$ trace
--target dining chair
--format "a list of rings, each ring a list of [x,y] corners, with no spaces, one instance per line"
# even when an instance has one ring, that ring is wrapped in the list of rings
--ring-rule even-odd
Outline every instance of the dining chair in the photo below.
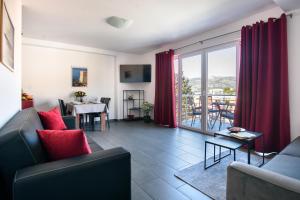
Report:
[[[208,96],[208,102],[207,100],[208,108],[208,127],[210,130],[214,130],[213,129],[217,120],[219,116],[219,108],[217,104],[213,101],[213,97],[212,96]]]
[[[106,111],[107,123],[108,128],[110,128],[110,124],[109,111],[109,106],[111,99],[112,98],[106,97],[101,97],[100,102],[106,104],[106,109],[107,107]]]
[[[219,110],[216,106],[212,101],[212,97],[211,99],[209,95],[208,104],[208,111],[207,109],[208,114],[207,127],[208,129],[212,130],[218,117]],[[196,118],[199,118],[201,121],[202,114],[203,114],[201,105],[197,106],[194,100],[194,97],[188,97],[187,102],[192,111],[191,113],[192,117],[191,125],[190,125],[192,128],[195,123]],[[201,101],[201,96],[199,97],[200,101]],[[212,126],[212,120],[214,120],[214,121]],[[213,116],[211,115],[215,115],[214,118],[212,118]],[[211,103],[210,101],[211,100]]]
[[[192,128],[195,123],[196,118],[201,118],[202,112],[201,106],[196,106],[194,99],[194,97],[190,96],[188,97],[187,98],[187,106],[190,107],[192,112],[190,114],[192,115],[192,119],[190,127],[191,126]]]
[[[64,100],[60,99],[58,99],[60,110],[62,116],[72,115],[70,114],[72,113],[68,113],[67,110],[66,103],[65,105]],[[80,114],[79,117],[79,122],[80,124],[79,125],[81,129],[84,125],[84,118],[83,114]]]
[[[63,100],[62,99],[58,99],[59,104],[61,113],[62,116],[66,116],[67,114],[66,106]]]
[[[105,113],[106,111],[106,116],[107,120],[105,119],[102,120],[106,120],[106,121],[108,128],[110,128],[110,124],[109,111],[109,106],[111,98],[107,97],[102,97],[100,100],[101,103],[106,104],[106,108]],[[100,121],[101,119],[102,121],[101,116],[99,113],[92,113],[88,114],[89,116],[89,120],[92,124],[93,127],[94,125],[94,118],[96,117],[100,117]]]
[[[231,103],[227,102],[229,103],[226,103],[226,108],[222,110],[221,109],[220,115],[220,119],[219,130],[221,130],[221,128],[223,121],[222,123],[222,118],[223,118],[225,122],[226,118],[229,122],[231,126],[233,126],[234,116],[234,112],[235,104]]]

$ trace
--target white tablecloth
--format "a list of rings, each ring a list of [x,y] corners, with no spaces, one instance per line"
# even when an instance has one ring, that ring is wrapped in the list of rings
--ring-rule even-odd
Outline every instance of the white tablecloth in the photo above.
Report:
[[[81,114],[91,113],[95,113],[108,112],[106,105],[107,104],[101,103],[86,103],[80,104],[68,103],[67,106],[67,112],[71,112],[73,116],[74,115]]]

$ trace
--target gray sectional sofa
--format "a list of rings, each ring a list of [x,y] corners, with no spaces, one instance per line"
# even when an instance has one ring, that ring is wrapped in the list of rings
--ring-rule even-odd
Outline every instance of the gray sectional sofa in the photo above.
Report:
[[[270,161],[262,167],[260,168],[242,163],[238,162],[234,162],[227,168],[227,200],[300,200],[300,137],[298,137]]]

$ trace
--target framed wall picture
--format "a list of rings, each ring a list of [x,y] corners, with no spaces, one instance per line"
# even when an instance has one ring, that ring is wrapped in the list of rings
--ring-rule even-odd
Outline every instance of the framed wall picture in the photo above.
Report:
[[[0,0],[0,50],[0,62],[5,66],[12,71],[14,70],[14,32],[15,32],[13,24],[10,17],[6,6],[4,1]]]
[[[75,87],[87,87],[87,68],[79,67],[72,67],[72,86]]]

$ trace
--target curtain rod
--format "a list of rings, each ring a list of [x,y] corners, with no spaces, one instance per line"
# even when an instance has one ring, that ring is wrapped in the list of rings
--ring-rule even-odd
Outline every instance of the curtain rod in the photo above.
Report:
[[[190,44],[185,45],[181,47],[176,48],[173,50],[177,50],[185,48],[191,46],[201,43],[199,44],[203,44],[203,42],[217,38],[221,37],[235,33],[240,32],[240,30],[235,30],[237,31],[234,31],[226,33],[216,36],[204,39]]]
[[[242,31],[240,30],[236,30],[231,32],[230,32],[219,35],[212,37],[201,40],[198,41],[193,43],[182,46],[174,49],[175,51],[181,49],[191,46],[198,44],[203,44],[203,42],[214,39],[228,35]],[[285,15],[291,18],[293,17],[293,14],[292,13],[288,13]]]

